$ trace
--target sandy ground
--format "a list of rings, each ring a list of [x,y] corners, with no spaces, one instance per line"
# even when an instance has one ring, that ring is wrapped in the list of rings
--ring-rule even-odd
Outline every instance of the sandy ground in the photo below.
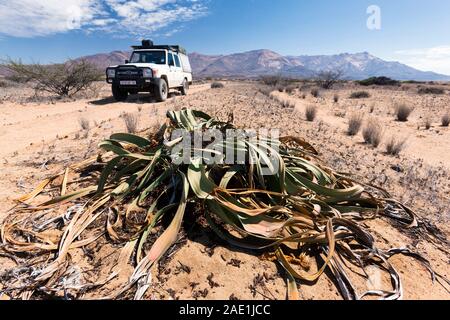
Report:
[[[321,97],[317,99],[300,99],[300,93],[290,95],[286,93],[273,92],[278,99],[292,101],[300,113],[304,113],[307,105],[319,105],[318,114],[320,119],[330,125],[343,131],[347,129],[349,116],[353,113],[361,112],[366,114],[365,119],[373,118],[383,124],[384,136],[386,140],[394,136],[407,141],[403,153],[412,159],[423,159],[426,163],[436,166],[444,166],[450,170],[450,162],[447,157],[450,149],[450,140],[448,134],[448,129],[441,127],[441,118],[446,112],[450,112],[450,101],[449,96],[418,95],[412,90],[407,91],[395,90],[369,90],[372,96],[367,99],[349,99],[351,92],[357,89],[347,89],[341,90],[332,90],[321,93]],[[403,123],[395,121],[394,108],[396,104],[405,104],[414,108],[408,122]],[[425,129],[425,122],[428,118],[431,123],[431,129]],[[335,103],[333,98],[336,93],[339,97],[339,101]],[[369,108],[373,108],[373,113],[369,112]]]
[[[413,90],[387,89],[367,89],[373,96],[368,99],[354,100],[346,98],[356,88],[346,87],[322,93],[319,99],[312,97],[307,89],[289,94],[276,92],[274,99],[261,92],[262,86],[252,83],[229,83],[222,89],[211,90],[207,84],[192,87],[188,97],[174,95],[165,103],[155,103],[147,96],[134,96],[125,103],[112,103],[108,89],[105,85],[96,98],[69,102],[19,103],[6,99],[0,104],[0,164],[2,188],[0,192],[0,221],[7,215],[14,198],[31,190],[42,179],[97,152],[97,144],[112,133],[126,130],[121,115],[125,112],[139,114],[139,129],[144,130],[163,123],[166,110],[185,107],[203,110],[226,120],[229,112],[234,112],[235,124],[247,128],[280,128],[285,135],[297,135],[310,140],[330,166],[346,172],[354,172],[372,183],[382,186],[439,227],[445,234],[449,235],[450,171],[450,130],[438,126],[440,116],[450,104],[450,96],[419,96]],[[259,253],[238,251],[218,240],[211,231],[197,226],[185,226],[185,234],[179,241],[178,250],[169,253],[170,258],[154,270],[154,279],[148,299],[282,299],[286,298],[285,283],[276,264],[262,259]],[[367,222],[367,227],[376,237],[380,247],[411,247],[425,255],[438,273],[450,278],[449,255],[438,248],[450,249],[444,244],[436,245],[412,234],[402,233],[385,220]],[[399,157],[386,156],[383,144],[377,150],[363,144],[362,136],[349,137],[345,134],[348,114],[361,109],[369,117],[375,117],[385,125],[385,137],[399,134],[408,138],[407,147]],[[433,284],[427,271],[413,258],[397,256],[392,261],[402,277],[406,299],[450,299],[449,293],[437,284]],[[301,299],[341,299],[333,281],[326,275],[315,284],[300,283]],[[393,120],[392,107],[397,100],[415,105],[415,110],[408,123],[399,123]],[[304,108],[312,103],[319,108],[318,118],[312,123],[304,120]],[[433,115],[433,127],[429,130],[419,128],[424,116]],[[14,265],[11,260],[0,258],[0,273]],[[118,251],[109,244],[99,248],[104,256]],[[82,118],[90,121],[90,131],[82,131],[79,122]],[[286,108],[279,102],[285,99],[293,100],[296,108]],[[367,110],[372,103],[376,105],[371,115]],[[334,93],[341,97],[338,103],[333,102]],[[88,298],[93,298],[102,292],[95,292]]]

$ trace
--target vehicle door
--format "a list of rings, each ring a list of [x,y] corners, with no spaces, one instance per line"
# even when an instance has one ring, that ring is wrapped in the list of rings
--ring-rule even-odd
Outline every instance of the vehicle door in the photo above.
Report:
[[[184,78],[183,70],[182,67],[180,59],[178,55],[174,53],[173,56],[174,56],[176,75],[177,81],[177,85],[180,86],[182,85]]]
[[[177,73],[177,68],[176,66],[174,57],[172,53],[170,52],[168,52],[168,63],[169,71],[168,75],[169,85],[170,88],[176,87],[179,85],[179,81]]]

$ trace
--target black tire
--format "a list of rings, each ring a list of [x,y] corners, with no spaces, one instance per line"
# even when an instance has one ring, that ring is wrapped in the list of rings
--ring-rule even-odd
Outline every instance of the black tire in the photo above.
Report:
[[[120,102],[121,101],[126,101],[126,100],[128,96],[128,92],[115,85],[113,85],[112,88],[112,93],[115,100]]]
[[[188,94],[189,88],[189,81],[188,83],[187,79],[184,79],[182,86],[180,89],[181,94],[185,96]]]
[[[165,79],[160,79],[160,80],[155,86],[155,97],[158,102],[163,102],[167,100],[169,89],[168,85]]]

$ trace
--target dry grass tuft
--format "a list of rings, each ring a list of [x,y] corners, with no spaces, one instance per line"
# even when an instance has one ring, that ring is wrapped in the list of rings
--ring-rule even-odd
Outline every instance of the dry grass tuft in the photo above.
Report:
[[[296,90],[296,86],[294,85],[289,85],[285,87],[285,92],[289,94],[295,93],[293,92]]]
[[[283,107],[286,108],[295,109],[296,105],[295,102],[294,102],[290,100],[283,100],[281,101],[280,101]]]
[[[443,127],[449,127],[450,123],[450,113],[446,113],[446,114],[442,116],[441,123]]]
[[[425,126],[426,130],[430,130],[432,126],[432,123],[430,117],[426,117],[425,120]]]
[[[397,120],[398,121],[403,122],[407,122],[409,117],[414,110],[415,109],[404,104],[399,104],[395,106],[395,113]]]
[[[214,82],[211,84],[211,88],[213,89],[217,89],[224,88],[224,84],[220,82]]]
[[[83,117],[79,119],[79,124],[82,130],[85,131],[89,131],[90,129],[90,121],[87,119]]]
[[[305,114],[307,121],[312,122],[314,121],[317,115],[317,107],[314,105],[310,105],[306,107]]]
[[[367,123],[364,129],[363,130],[363,135],[365,143],[369,144],[376,148],[380,145],[382,139],[383,133],[382,127],[381,126],[375,119],[371,118]]]
[[[313,88],[311,91],[311,95],[316,98],[318,98],[320,94],[319,90],[317,88]]]
[[[393,136],[393,137],[390,138],[386,144],[386,150],[387,154],[394,156],[396,156],[400,154],[400,153],[404,148],[406,144],[406,139],[399,139]]]
[[[361,128],[364,117],[362,113],[353,113],[350,117],[348,126],[347,133],[350,136],[354,136],[358,134]]]
[[[127,132],[133,134],[137,132],[138,128],[139,119],[137,115],[136,114],[128,113],[124,113],[122,116],[123,119],[126,126]]]
[[[370,94],[366,91],[359,91],[351,93],[351,94],[349,98],[352,99],[361,99],[370,98]]]

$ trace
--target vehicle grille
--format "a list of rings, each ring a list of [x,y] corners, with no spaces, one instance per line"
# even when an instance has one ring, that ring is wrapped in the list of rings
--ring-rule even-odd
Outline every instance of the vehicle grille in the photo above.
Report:
[[[116,76],[120,79],[136,79],[142,77],[143,73],[144,72],[140,69],[136,68],[118,68],[116,72]]]

